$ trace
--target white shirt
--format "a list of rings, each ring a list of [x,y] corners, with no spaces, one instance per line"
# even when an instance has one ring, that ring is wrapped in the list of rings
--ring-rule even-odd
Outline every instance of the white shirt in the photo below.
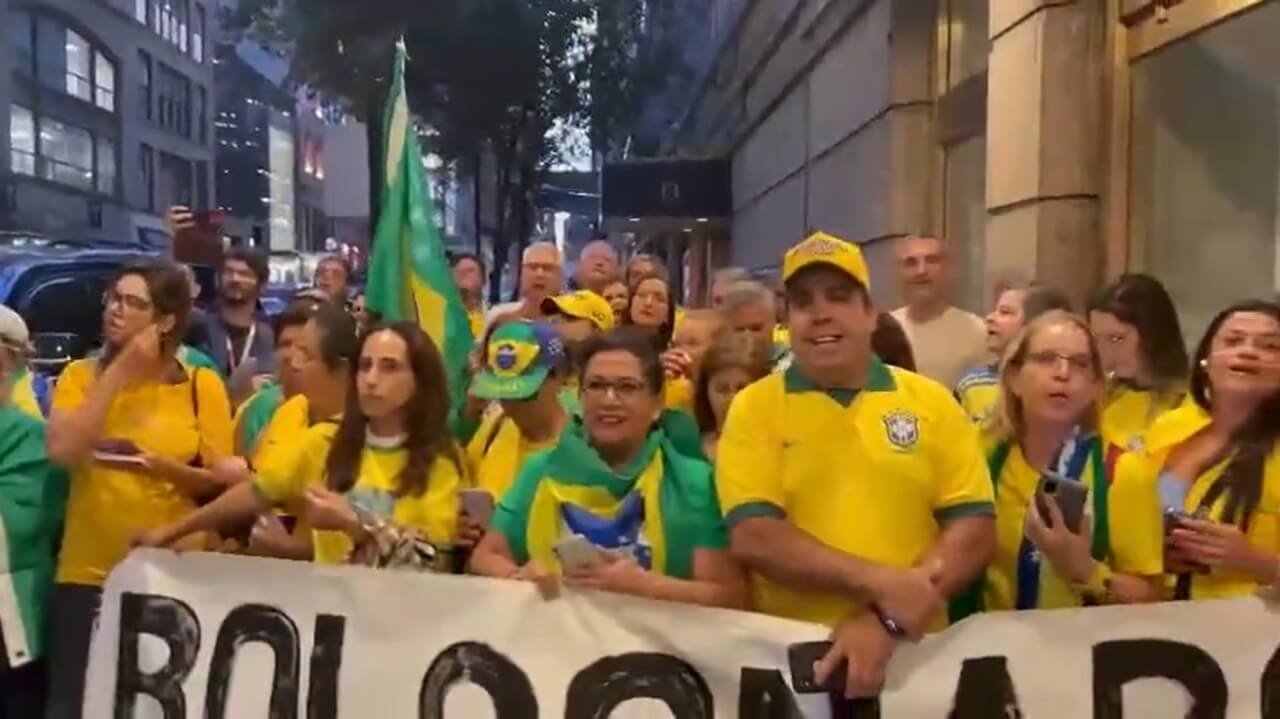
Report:
[[[905,306],[890,313],[901,324],[911,345],[918,373],[940,382],[948,389],[953,389],[966,372],[987,361],[988,355],[985,345],[986,330],[983,321],[974,315],[954,307],[948,307],[941,315],[927,322],[917,323],[910,319]]]

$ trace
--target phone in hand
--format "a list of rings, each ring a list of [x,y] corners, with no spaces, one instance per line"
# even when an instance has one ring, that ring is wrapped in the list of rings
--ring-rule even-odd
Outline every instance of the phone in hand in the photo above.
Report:
[[[95,444],[92,457],[96,462],[121,465],[134,465],[142,468],[146,463],[142,450],[133,441],[125,439],[104,439]]]
[[[1068,529],[1074,533],[1079,533],[1083,519],[1088,490],[1082,483],[1053,474],[1041,475],[1035,496],[1035,506],[1046,526],[1051,526],[1052,522],[1046,499],[1051,496],[1056,502]]]
[[[552,548],[564,571],[570,573],[589,569],[601,563],[603,557],[600,549],[584,536],[575,534],[561,539]]]
[[[815,680],[815,666],[831,649],[834,644],[830,641],[817,641],[792,644],[788,648],[788,657],[793,689],[797,694],[805,694],[828,693],[843,694],[847,675],[847,661],[843,659],[825,682],[820,685]]]
[[[472,488],[459,491],[460,500],[462,508],[472,521],[484,527],[488,527],[491,522],[495,507],[495,501],[493,495],[485,489]]]

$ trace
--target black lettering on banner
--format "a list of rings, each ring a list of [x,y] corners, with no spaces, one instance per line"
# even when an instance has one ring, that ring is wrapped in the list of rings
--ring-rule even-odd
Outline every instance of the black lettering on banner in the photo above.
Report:
[[[444,706],[448,692],[457,683],[467,681],[475,684],[486,692],[493,703],[497,719],[535,719],[538,715],[538,704],[532,684],[523,670],[509,659],[486,644],[475,642],[459,642],[444,649],[435,659],[424,676],[419,695],[419,719],[445,719]]]
[[[1023,716],[1012,681],[1007,668],[1007,659],[1003,656],[989,656],[967,659],[963,662],[949,719],[1019,719]]]
[[[337,719],[338,684],[345,634],[345,617],[333,615],[322,614],[317,616],[314,629],[313,646],[310,661],[309,684],[307,702],[307,719]]]
[[[271,719],[296,719],[299,693],[300,649],[299,634],[296,625],[290,617],[277,608],[259,604],[247,604],[234,608],[223,621],[219,630],[210,664],[204,716],[208,719],[224,719],[230,682],[236,654],[242,645],[252,642],[260,642],[268,645],[274,653],[274,668],[267,716]]]
[[[1273,654],[1265,667],[1261,677],[1261,702],[1260,713],[1261,719],[1280,719],[1280,647]]]
[[[1228,700],[1227,684],[1220,667],[1209,654],[1195,645],[1164,639],[1140,639],[1136,640],[1116,640],[1099,643],[1093,648],[1093,694],[1095,719],[1123,719],[1124,715],[1122,688],[1128,682],[1142,678],[1164,678],[1180,683],[1192,698],[1192,705],[1186,716],[1190,719],[1221,719],[1225,717]]]
[[[737,716],[741,719],[804,719],[792,692],[783,677],[780,671],[745,667],[741,669]]]
[[[182,601],[165,596],[124,592],[121,597],[120,628],[117,653],[117,673],[114,697],[114,716],[118,719],[132,719],[138,694],[148,695],[159,703],[164,719],[185,719],[186,703],[182,684],[194,665],[199,650],[201,633],[199,621],[193,610]],[[169,656],[165,665],[154,673],[143,673],[139,663],[139,644],[143,633],[159,637],[168,646]]]
[[[618,656],[602,658],[580,671],[571,682],[567,695],[565,719],[607,719],[616,707],[630,699],[649,698],[663,702],[675,717],[683,719],[714,719],[714,700],[706,681],[693,666],[673,656],[656,653],[629,653]]]

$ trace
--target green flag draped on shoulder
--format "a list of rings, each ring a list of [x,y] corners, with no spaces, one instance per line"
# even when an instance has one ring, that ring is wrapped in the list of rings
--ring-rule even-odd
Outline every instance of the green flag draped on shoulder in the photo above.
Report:
[[[383,187],[381,212],[377,222],[366,290],[367,307],[388,321],[416,321],[440,349],[450,383],[450,392],[456,408],[465,396],[468,355],[473,343],[468,317],[455,284],[435,217],[430,187],[424,173],[422,152],[411,122],[404,83],[406,53],[402,42],[397,47],[393,80],[384,113]]]

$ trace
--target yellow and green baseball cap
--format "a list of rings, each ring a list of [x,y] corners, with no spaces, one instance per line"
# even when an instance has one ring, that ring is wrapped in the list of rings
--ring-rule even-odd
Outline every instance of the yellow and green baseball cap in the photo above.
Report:
[[[608,331],[614,328],[614,313],[608,301],[595,292],[588,290],[581,290],[544,299],[541,308],[544,314],[558,313],[572,318],[590,321],[600,331]]]
[[[868,267],[858,246],[827,233],[819,231],[812,234],[786,252],[783,264],[783,282],[787,282],[798,272],[808,267],[819,264],[829,265],[845,273],[858,282],[869,291],[871,287]]]
[[[537,393],[549,374],[566,360],[565,347],[556,330],[548,325],[526,321],[517,321],[500,326],[490,337],[485,364],[472,380],[471,394],[483,400],[521,400],[530,398]]]

